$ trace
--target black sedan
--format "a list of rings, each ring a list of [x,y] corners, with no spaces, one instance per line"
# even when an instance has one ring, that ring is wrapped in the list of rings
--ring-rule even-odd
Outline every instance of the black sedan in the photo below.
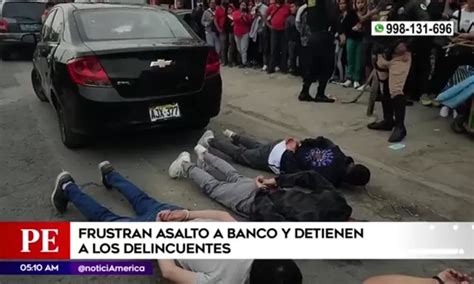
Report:
[[[35,93],[41,101],[49,101],[57,112],[62,140],[67,147],[72,148],[84,145],[88,138],[99,133],[115,131],[149,129],[165,125],[183,125],[195,128],[205,127],[211,118],[219,114],[222,92],[219,58],[215,51],[207,46],[184,22],[171,13],[157,7],[145,6],[96,4],[61,4],[54,7],[45,21],[41,39],[38,43],[33,60],[32,81]]]
[[[0,57],[4,60],[9,59],[12,52],[18,50],[18,48],[25,48],[31,51],[34,49],[34,37],[28,36],[34,33],[39,34],[42,28],[41,18],[46,8],[46,3],[41,0],[0,0]]]

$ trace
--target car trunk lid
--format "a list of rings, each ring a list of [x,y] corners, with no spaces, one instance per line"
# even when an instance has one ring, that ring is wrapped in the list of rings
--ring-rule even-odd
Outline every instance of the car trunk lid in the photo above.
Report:
[[[122,97],[133,98],[166,96],[196,92],[203,87],[208,50],[207,46],[200,44],[158,44],[145,41],[127,41],[99,42],[87,42],[86,45],[94,52],[108,76],[112,84]],[[108,49],[108,46],[113,46],[113,49]]]

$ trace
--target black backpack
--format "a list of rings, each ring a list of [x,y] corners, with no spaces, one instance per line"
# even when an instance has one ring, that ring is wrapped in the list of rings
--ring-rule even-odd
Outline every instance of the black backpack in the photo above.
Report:
[[[324,221],[328,222],[335,221],[347,221],[350,217],[352,213],[352,209],[347,203],[344,197],[332,190],[325,190],[319,193],[312,192],[307,193],[297,190],[270,190],[260,189],[256,195],[250,216],[250,221],[316,221]]]

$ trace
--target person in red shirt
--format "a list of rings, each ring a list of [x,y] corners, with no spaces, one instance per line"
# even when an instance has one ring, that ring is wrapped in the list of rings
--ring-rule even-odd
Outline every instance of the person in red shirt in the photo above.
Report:
[[[277,0],[275,4],[270,6],[267,12],[267,22],[270,27],[271,31],[271,40],[270,55],[271,53],[270,63],[269,67],[267,71],[270,74],[275,72],[275,69],[278,63],[276,62],[280,61],[279,65],[281,72],[286,73],[287,71],[287,42],[285,39],[285,29],[286,21],[290,14],[290,6],[283,1],[285,0]]]
[[[240,10],[234,11],[232,15],[234,22],[234,35],[237,49],[240,55],[241,59],[241,68],[247,67],[247,52],[249,44],[249,34],[252,22],[252,17],[249,13],[246,2],[240,2]]]
[[[225,33],[224,28],[226,13],[225,9],[222,5],[222,0],[216,0],[216,5],[214,21],[215,26],[219,34],[220,45],[221,47],[220,53],[221,61],[223,65],[227,65],[227,56],[226,56],[228,48],[228,42],[229,40],[227,36],[227,33]]]

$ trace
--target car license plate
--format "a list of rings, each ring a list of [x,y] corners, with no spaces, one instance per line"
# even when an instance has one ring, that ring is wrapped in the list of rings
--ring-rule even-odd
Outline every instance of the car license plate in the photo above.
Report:
[[[37,24],[21,24],[20,27],[23,32],[36,32],[41,30],[41,25]]]
[[[179,107],[177,103],[165,105],[150,107],[149,110],[151,122],[154,122],[164,120],[181,117],[181,115]]]

